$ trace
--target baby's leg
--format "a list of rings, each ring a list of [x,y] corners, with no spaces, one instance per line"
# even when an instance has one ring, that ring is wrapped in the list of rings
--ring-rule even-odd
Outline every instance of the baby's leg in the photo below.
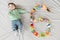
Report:
[[[22,38],[24,40],[24,36],[23,29],[22,30],[23,26],[22,21],[20,20],[17,21],[18,28],[18,32],[19,34]]]
[[[16,24],[17,24],[19,30],[22,31],[23,24],[22,24],[20,20],[18,20]]]
[[[16,31],[17,30],[16,21],[17,20],[13,20],[12,23],[12,27],[13,31]]]

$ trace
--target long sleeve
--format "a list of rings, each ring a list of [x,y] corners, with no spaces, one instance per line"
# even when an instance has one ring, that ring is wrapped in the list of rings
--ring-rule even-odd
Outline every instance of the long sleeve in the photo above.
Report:
[[[20,9],[18,10],[20,14],[30,13],[28,11],[23,9]]]

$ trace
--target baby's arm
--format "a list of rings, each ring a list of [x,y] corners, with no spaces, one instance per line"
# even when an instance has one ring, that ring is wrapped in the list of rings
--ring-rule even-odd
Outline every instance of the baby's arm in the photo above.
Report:
[[[19,9],[19,13],[21,14],[30,13],[29,11],[23,9]]]

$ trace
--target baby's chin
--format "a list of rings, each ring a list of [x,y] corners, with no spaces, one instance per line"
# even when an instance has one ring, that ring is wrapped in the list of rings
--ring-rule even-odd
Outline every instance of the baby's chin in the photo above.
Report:
[[[9,10],[14,10],[16,8],[13,8]]]

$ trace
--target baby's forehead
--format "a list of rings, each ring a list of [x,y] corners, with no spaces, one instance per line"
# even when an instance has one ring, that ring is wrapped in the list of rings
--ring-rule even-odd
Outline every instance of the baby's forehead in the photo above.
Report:
[[[9,6],[13,6],[13,4],[9,4]]]

